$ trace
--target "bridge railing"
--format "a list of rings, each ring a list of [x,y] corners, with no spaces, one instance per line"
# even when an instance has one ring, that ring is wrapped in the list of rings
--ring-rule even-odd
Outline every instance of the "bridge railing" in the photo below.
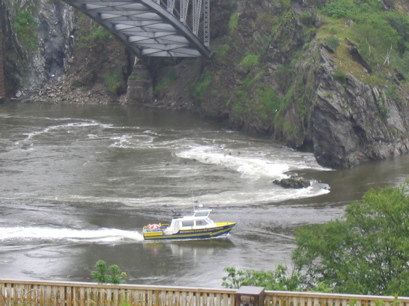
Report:
[[[237,289],[219,289],[133,285],[111,285],[91,283],[56,282],[18,281],[0,280],[0,305],[12,306],[16,305],[55,306],[86,306],[90,305],[109,306],[128,306],[132,305],[147,306],[217,306],[257,305],[251,303],[239,302],[236,295]],[[368,296],[358,295],[330,294],[303,292],[271,291],[265,291],[261,303],[265,306],[387,306],[409,306],[409,297]]]

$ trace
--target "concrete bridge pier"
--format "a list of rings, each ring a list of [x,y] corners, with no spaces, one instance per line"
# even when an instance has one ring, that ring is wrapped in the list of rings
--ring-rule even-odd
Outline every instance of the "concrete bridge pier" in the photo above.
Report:
[[[128,78],[127,99],[127,104],[134,105],[139,105],[148,104],[152,102],[153,98],[153,84],[148,70],[144,62],[140,61],[137,61],[133,68],[132,74]]]

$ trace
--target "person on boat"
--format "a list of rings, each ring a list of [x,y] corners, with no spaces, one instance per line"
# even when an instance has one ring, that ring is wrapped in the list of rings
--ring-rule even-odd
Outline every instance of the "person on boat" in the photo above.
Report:
[[[160,224],[153,224],[149,226],[151,230],[155,230],[160,229],[161,225],[160,227]]]

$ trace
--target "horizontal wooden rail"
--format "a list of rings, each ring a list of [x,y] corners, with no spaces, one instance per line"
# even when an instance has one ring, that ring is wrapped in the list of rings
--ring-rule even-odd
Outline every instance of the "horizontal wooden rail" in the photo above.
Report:
[[[390,306],[409,306],[409,297],[376,296],[362,295],[331,294],[322,293],[304,292],[271,291],[266,291],[264,295],[264,306]]]
[[[13,305],[58,306],[89,306],[93,305],[104,306],[126,306],[130,305],[145,306],[224,306],[233,305],[235,290],[176,287],[146,286],[138,285],[116,285],[89,283],[53,282],[21,281],[12,281],[0,280],[0,305],[15,306]]]
[[[237,306],[245,304],[236,304],[236,289],[221,289],[135,285],[116,285],[89,283],[25,281],[0,280],[0,305],[15,306],[89,306],[93,305],[104,306],[198,306]],[[336,294],[327,294],[306,292],[264,291],[264,306],[397,306],[409,306],[409,297],[373,296]]]

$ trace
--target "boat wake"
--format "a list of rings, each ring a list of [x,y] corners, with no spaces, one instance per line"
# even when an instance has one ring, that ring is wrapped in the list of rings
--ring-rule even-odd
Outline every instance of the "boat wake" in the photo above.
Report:
[[[138,241],[142,241],[143,237],[141,234],[135,231],[130,231],[115,229],[102,228],[93,230],[89,229],[51,228],[53,227],[0,227],[0,242],[33,241],[62,241],[79,243],[77,242],[100,243],[126,243]]]

